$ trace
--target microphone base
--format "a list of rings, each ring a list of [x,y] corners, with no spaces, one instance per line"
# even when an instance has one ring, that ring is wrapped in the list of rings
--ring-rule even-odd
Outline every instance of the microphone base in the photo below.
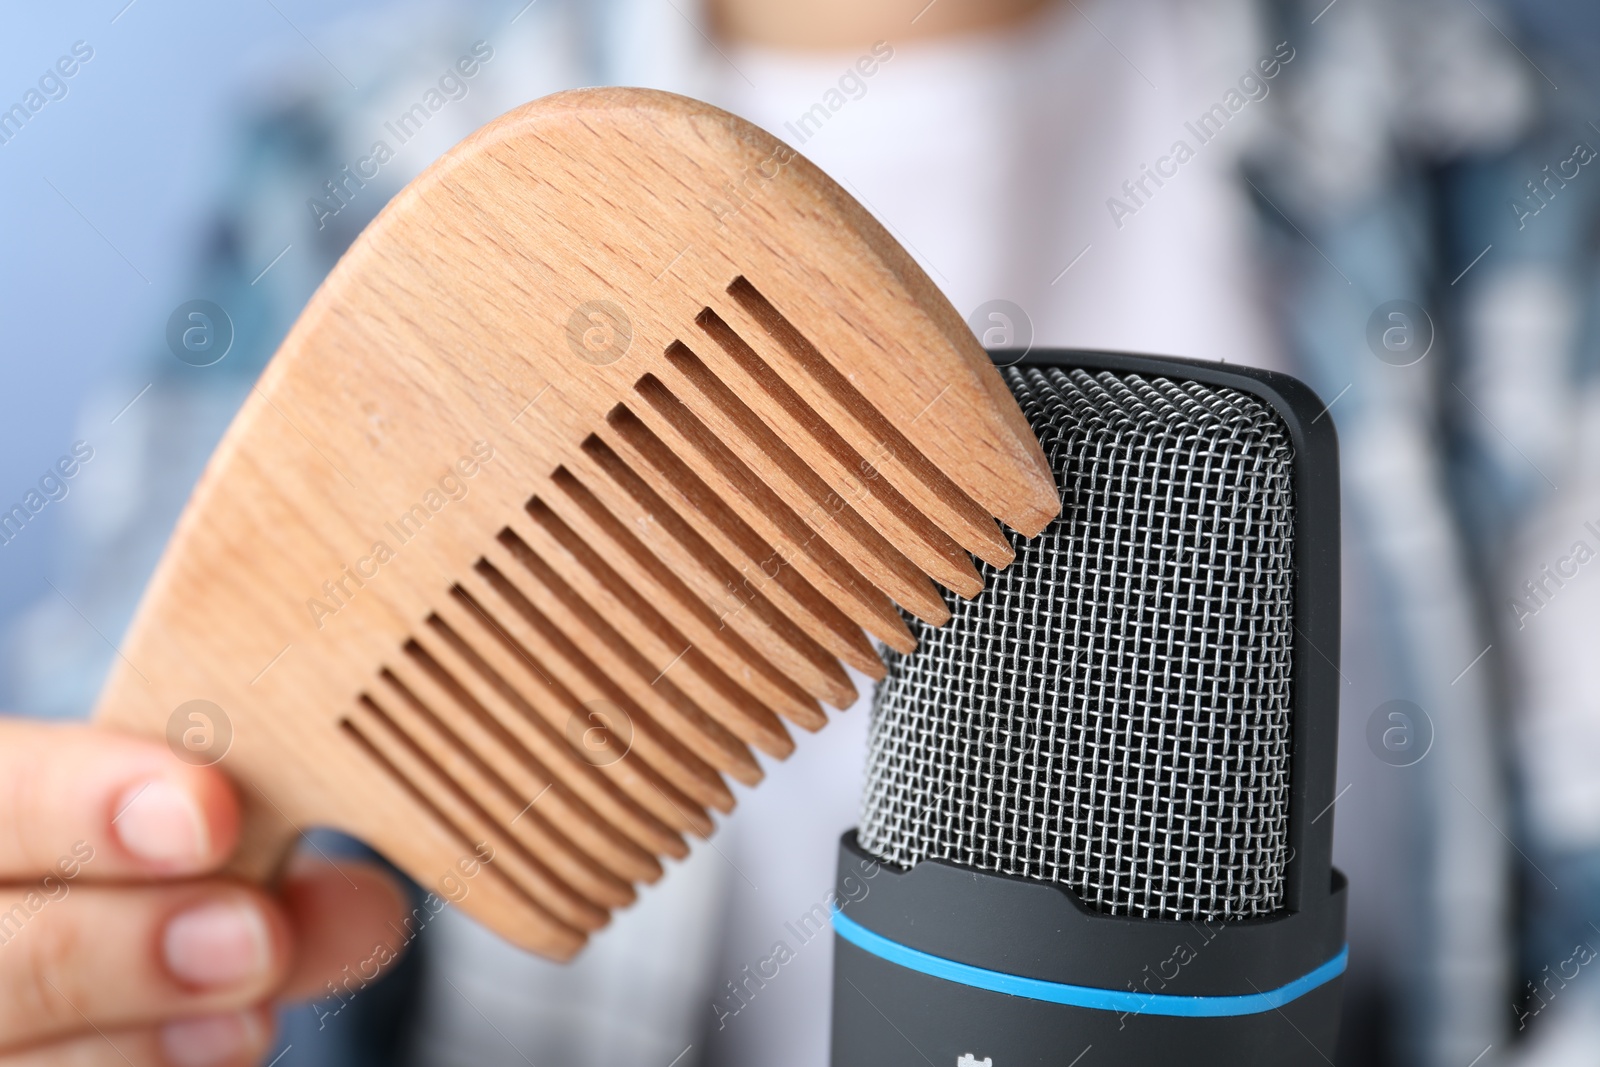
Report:
[[[908,871],[879,863],[859,848],[852,831],[841,842],[835,945],[831,1065],[840,1067],[1074,1067],[1187,1064],[1196,1067],[1323,1067],[1333,1061],[1341,1011],[1345,890],[1342,875],[1309,910],[1268,919],[1206,924],[1118,918],[1090,912],[1062,887],[926,861]]]
[[[1227,1018],[1189,1018],[1136,1015],[1044,1003],[993,992],[962,987],[928,975],[908,971],[836,938],[831,1065],[840,1067],[985,1067],[1063,1067],[1117,1064],[1126,1067],[1181,1064],[1192,1067],[1323,1067],[1333,1059],[1338,1030],[1343,978],[1337,978],[1275,1011]]]

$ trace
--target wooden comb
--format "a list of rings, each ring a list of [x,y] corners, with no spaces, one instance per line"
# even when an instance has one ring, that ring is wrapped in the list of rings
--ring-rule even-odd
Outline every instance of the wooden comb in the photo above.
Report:
[[[785,721],[813,731],[857,696],[842,664],[882,677],[869,635],[900,651],[914,643],[897,607],[936,624],[948,616],[938,585],[970,598],[982,585],[971,556],[1002,566],[1013,556],[995,518],[1031,537],[1059,511],[1045,457],[1005,385],[955,311],[881,225],[813,165],[760,129],[698,101],[640,89],[567,91],[525,106],[482,128],[413,181],[360,236],[311,300],[213,456],[147,592],[95,715],[105,727],[165,737],[185,759],[222,764],[241,784],[246,826],[236,874],[270,879],[304,827],[333,827],[366,840],[414,877],[521,947],[567,959],[697,834],[734,803],[724,776],[751,785],[763,775],[752,748],[781,759],[794,748]]]

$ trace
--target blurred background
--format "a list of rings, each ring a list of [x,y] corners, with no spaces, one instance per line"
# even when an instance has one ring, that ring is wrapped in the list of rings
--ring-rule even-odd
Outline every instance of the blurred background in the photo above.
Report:
[[[1351,965],[1341,1065],[1591,1065],[1600,1061],[1600,435],[1600,6],[1563,0],[835,0],[802,6],[762,0],[431,0],[427,2],[98,0],[7,9],[0,54],[0,308],[6,328],[0,394],[0,705],[26,716],[84,718],[188,491],[234,411],[327,269],[391,196],[459,138],[515,105],[574,85],[643,84],[707,99],[767,127],[822,166],[882,219],[988,341],[1132,350],[1271,366],[1300,375],[1320,392],[1342,439],[1346,592],[1336,861],[1351,877]],[[358,995],[284,1009],[281,1064],[824,1065],[830,948],[788,932],[831,888],[836,836],[855,821],[866,710],[858,706],[780,765],[724,826],[565,969],[520,955],[448,909],[429,925],[403,968]],[[730,999],[732,983],[783,941],[795,956],[753,999]],[[199,307],[216,333],[203,358],[173,342]]]

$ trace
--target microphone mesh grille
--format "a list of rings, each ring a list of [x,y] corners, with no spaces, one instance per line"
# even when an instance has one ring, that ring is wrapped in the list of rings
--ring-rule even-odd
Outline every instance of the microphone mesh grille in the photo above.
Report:
[[[1032,542],[1013,536],[1017,560],[1003,572],[984,567],[987,589],[970,602],[948,597],[954,618],[940,629],[912,622],[920,647],[910,655],[892,655],[875,697],[859,841],[869,852],[904,867],[928,858],[1070,886],[1088,907],[1107,914],[1176,920],[1243,918],[1270,914],[1283,906],[1290,788],[1294,511],[1291,444],[1279,416],[1249,394],[1224,387],[1123,373],[1013,367],[1003,372],[1048,455],[1063,496],[1063,514]]]

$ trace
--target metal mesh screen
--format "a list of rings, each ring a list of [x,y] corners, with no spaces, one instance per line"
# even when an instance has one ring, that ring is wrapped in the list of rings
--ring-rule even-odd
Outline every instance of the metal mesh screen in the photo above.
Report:
[[[1294,508],[1289,435],[1274,411],[1245,392],[1198,383],[1107,372],[1013,367],[1004,373],[1052,463],[1063,497],[1063,514],[1036,540],[1014,538],[1017,560],[1003,572],[984,567],[987,590],[970,602],[949,597],[954,619],[939,630],[913,623],[920,647],[910,655],[893,655],[875,699],[859,841],[870,853],[906,867],[926,857],[1068,885],[1088,907],[1110,914],[1179,920],[1253,917],[1275,912],[1283,903],[1290,774]]]

